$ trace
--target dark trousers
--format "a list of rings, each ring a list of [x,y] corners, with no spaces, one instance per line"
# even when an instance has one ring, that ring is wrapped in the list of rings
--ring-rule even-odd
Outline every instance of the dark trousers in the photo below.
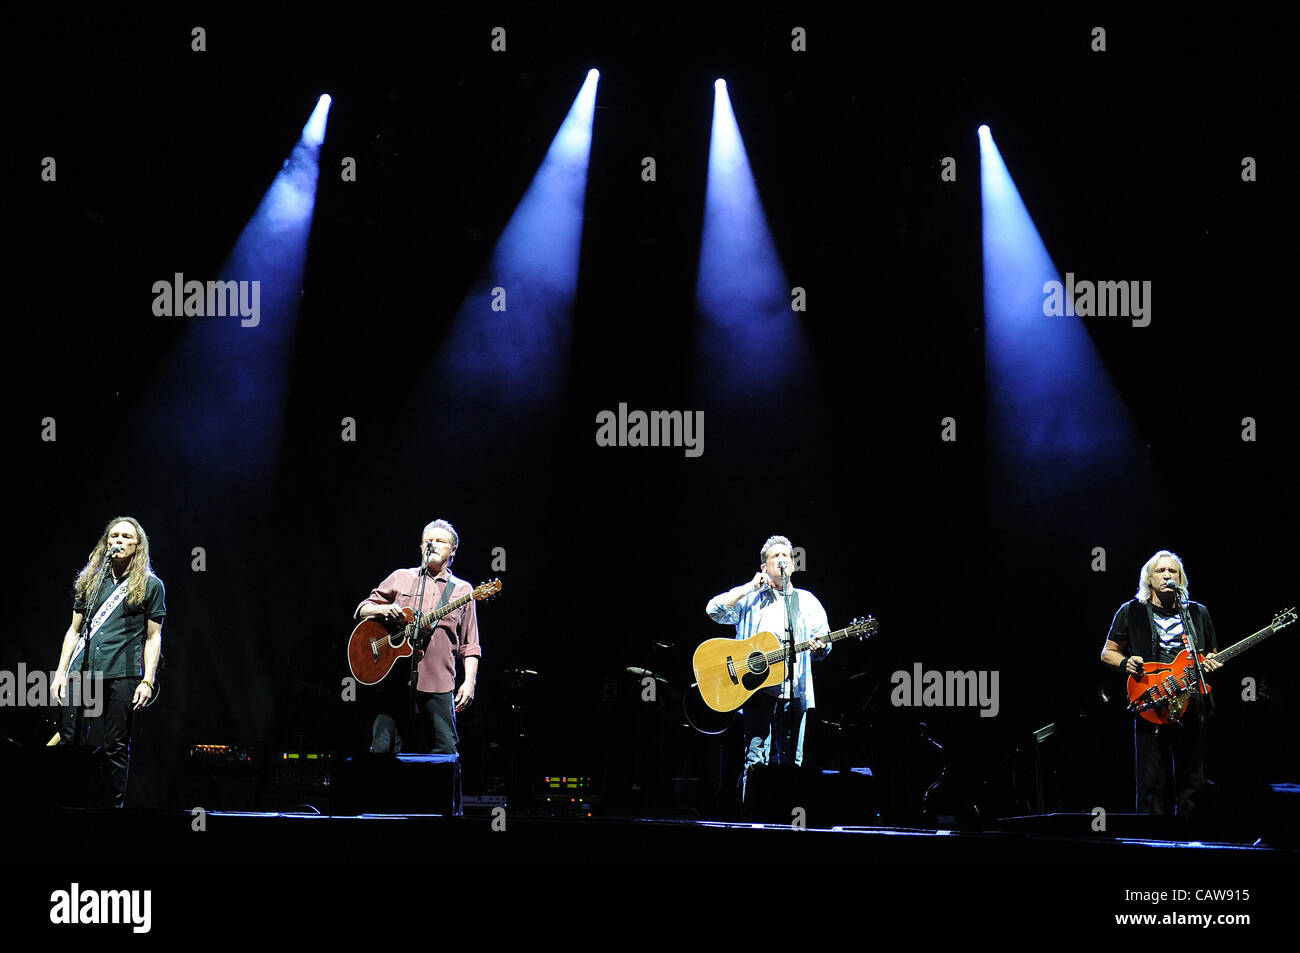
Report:
[[[1140,813],[1163,815],[1175,813],[1181,818],[1190,819],[1196,810],[1198,797],[1205,785],[1206,733],[1198,717],[1198,700],[1194,700],[1181,722],[1160,726],[1154,725],[1142,719],[1135,720],[1135,772],[1137,796],[1136,810]],[[1176,800],[1170,798],[1176,792]]]
[[[750,769],[756,764],[801,764],[806,712],[802,705],[802,699],[796,698],[793,702],[759,691],[747,701],[742,711],[746,746],[745,761],[740,780],[740,791],[742,803],[746,801]]]
[[[93,756],[99,783],[89,802],[91,808],[123,807],[129,770],[131,728],[133,715],[132,700],[140,678],[116,678],[103,681],[103,709],[99,717],[83,716],[81,738],[74,738],[77,709],[70,705],[65,706],[60,731],[62,743],[90,744],[94,749]]]
[[[399,750],[409,751],[424,748],[428,753],[441,754],[454,754],[458,752],[458,737],[454,706],[454,692],[430,693],[416,691],[416,699],[419,715],[415,729],[416,740],[414,746],[403,746],[397,718],[388,713],[380,713],[372,723],[371,753],[395,753]]]

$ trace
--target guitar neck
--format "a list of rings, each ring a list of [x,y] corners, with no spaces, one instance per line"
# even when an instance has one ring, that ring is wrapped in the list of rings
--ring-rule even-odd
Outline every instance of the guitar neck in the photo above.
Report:
[[[1272,635],[1278,630],[1271,625],[1247,637],[1218,653],[1215,657],[1219,662],[1226,662],[1235,656],[1257,644]]]
[[[824,637],[824,641],[828,643],[836,641],[850,636],[856,634],[864,634],[860,627],[858,627],[859,631],[854,632],[854,626],[850,626],[843,629],[832,632]],[[813,640],[807,640],[796,644],[793,649],[786,652],[786,657],[808,650],[813,646]]]
[[[473,599],[475,593],[471,592],[449,602],[444,606],[440,608],[419,616],[419,628],[425,628],[442,617],[466,604]]]

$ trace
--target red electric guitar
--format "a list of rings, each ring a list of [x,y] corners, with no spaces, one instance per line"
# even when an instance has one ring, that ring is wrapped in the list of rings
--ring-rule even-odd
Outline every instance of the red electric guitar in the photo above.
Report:
[[[391,622],[378,618],[365,619],[356,626],[349,640],[348,657],[352,675],[363,685],[374,685],[387,676],[398,659],[410,656],[414,651],[412,642],[421,630],[430,628],[439,619],[473,600],[482,601],[500,592],[503,585],[498,578],[480,585],[466,595],[452,600],[439,609],[418,615],[410,607],[404,607],[404,622]]]
[[[1183,649],[1170,663],[1144,662],[1142,677],[1130,675],[1128,679],[1129,711],[1154,724],[1163,725],[1179,720],[1185,711],[1193,694],[1208,694],[1212,687],[1205,682],[1198,685],[1197,670],[1188,651]],[[1278,613],[1270,625],[1216,654],[1215,660],[1223,663],[1298,620],[1295,607]],[[1205,655],[1198,655],[1203,662]]]

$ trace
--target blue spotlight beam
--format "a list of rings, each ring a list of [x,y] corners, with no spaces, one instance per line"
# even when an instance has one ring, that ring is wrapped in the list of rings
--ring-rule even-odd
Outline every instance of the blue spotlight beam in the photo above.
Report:
[[[439,388],[468,400],[522,409],[556,400],[567,377],[573,306],[576,295],[588,170],[599,72],[590,70],[534,177],[494,249],[489,266],[463,302],[436,362]]]
[[[239,489],[260,494],[269,492],[277,462],[293,334],[297,318],[319,174],[319,155],[331,102],[329,96],[321,96],[290,155],[276,175],[213,282],[205,281],[211,276],[185,275],[185,284],[236,286],[249,313],[212,313],[211,296],[204,294],[201,314],[154,320],[183,320],[190,324],[140,411],[143,433],[148,434],[150,448],[171,447],[170,464],[180,481],[200,479],[215,490]]]
[[[811,381],[811,363],[798,317],[791,307],[791,290],[771,235],[725,82],[719,79],[714,86],[714,108],[709,154],[704,217],[695,300],[703,321],[700,344],[700,380],[711,394],[727,400],[750,398],[772,387],[785,388]]]
[[[1084,522],[1097,521],[1102,503],[1115,515],[1133,506],[1149,488],[1149,470],[1141,455],[1138,435],[1080,318],[1044,315],[1044,283],[1061,279],[987,127],[980,127],[985,336],[991,464],[990,494],[998,510],[1018,509],[1029,523],[1050,513]]]

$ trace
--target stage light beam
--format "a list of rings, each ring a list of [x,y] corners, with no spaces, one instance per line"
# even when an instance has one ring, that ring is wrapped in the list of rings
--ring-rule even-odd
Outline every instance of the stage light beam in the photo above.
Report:
[[[1081,319],[1046,315],[1044,284],[1061,278],[1032,220],[987,125],[979,128],[981,171],[982,243],[991,500],[1003,517],[1013,514],[1030,523],[1060,518],[1064,530],[1081,530],[1086,522],[1096,528],[1107,517],[1098,511],[1106,504],[1116,516],[1143,492],[1150,474],[1140,456],[1141,445],[1131,419]]]
[[[217,281],[257,289],[258,313],[252,317],[206,313],[184,317],[188,327],[139,411],[142,433],[149,434],[149,447],[174,444],[171,485],[205,487],[227,494],[239,486],[239,492],[255,497],[270,493],[276,467],[294,331],[296,326],[319,175],[319,161],[331,100],[321,96],[300,135],[218,273]]]
[[[807,347],[797,315],[791,308],[791,290],[772,237],[725,81],[720,78],[714,84],[714,109],[709,153],[704,216],[696,289],[696,305],[704,323],[697,336],[697,366],[699,385],[712,395],[727,399],[741,399],[771,387],[790,388],[811,380]]]
[[[499,238],[487,269],[461,304],[448,337],[433,365],[439,388],[463,401],[526,409],[555,401],[567,377],[573,303],[576,298],[588,170],[600,71],[591,68],[529,186]]]

